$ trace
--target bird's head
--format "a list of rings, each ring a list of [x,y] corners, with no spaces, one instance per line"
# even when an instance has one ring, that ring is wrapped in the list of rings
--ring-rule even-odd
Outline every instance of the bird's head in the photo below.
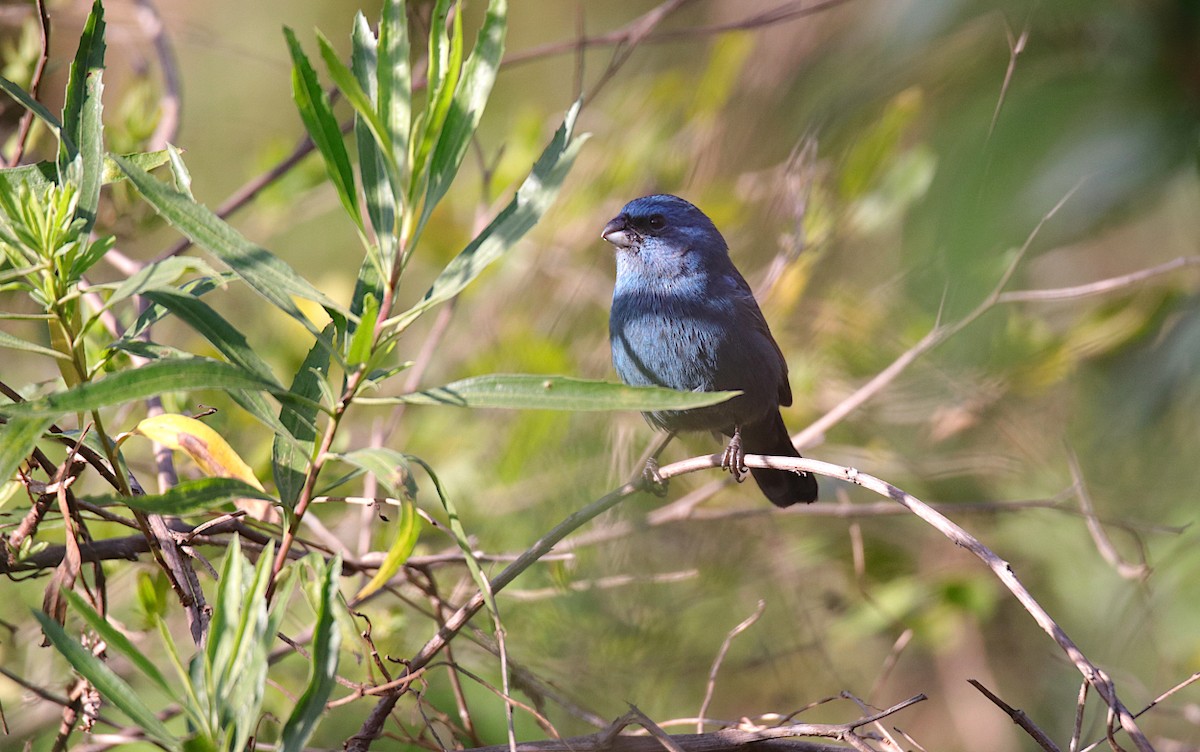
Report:
[[[617,216],[606,225],[601,235],[603,239],[613,244],[619,251],[640,254],[676,256],[698,251],[703,255],[712,254],[726,255],[727,248],[724,240],[710,219],[694,205],[673,195],[657,194],[638,198],[628,203]]]

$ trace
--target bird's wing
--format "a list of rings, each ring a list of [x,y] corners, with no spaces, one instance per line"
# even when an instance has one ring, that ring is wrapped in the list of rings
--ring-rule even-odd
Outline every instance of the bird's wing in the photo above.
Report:
[[[735,302],[738,323],[749,328],[770,343],[776,355],[780,370],[778,389],[778,397],[780,406],[791,406],[793,399],[788,376],[788,368],[785,356],[771,333],[766,320],[749,285],[736,269],[732,267],[732,274],[724,275],[733,288],[731,297]]]

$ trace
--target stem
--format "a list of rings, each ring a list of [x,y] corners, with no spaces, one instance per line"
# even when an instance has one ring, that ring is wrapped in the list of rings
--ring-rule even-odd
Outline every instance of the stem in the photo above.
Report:
[[[278,575],[287,561],[289,551],[293,544],[303,518],[313,499],[316,481],[327,459],[339,425],[366,373],[365,367],[361,367],[348,377],[345,389],[327,426],[318,449],[311,464],[288,526],[281,539],[272,570],[266,596],[268,603],[272,600]]]

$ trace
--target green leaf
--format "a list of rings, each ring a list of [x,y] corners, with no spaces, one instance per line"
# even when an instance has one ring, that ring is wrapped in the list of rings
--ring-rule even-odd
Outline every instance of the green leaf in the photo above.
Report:
[[[275,381],[271,369],[248,342],[240,331],[200,298],[175,290],[160,290],[142,292],[145,298],[163,307],[202,336],[232,363],[269,381]]]
[[[499,258],[536,224],[553,202],[586,137],[572,138],[580,103],[576,102],[568,112],[564,121],[511,202],[440,274],[422,300],[408,310],[388,320],[383,326],[398,334],[429,309],[457,295],[489,265]]]
[[[272,541],[263,551],[248,582],[243,574],[244,564],[239,543],[229,547],[215,599],[208,644],[204,655],[206,671],[211,680],[213,691],[209,699],[214,712],[221,714],[221,730],[225,734],[226,749],[246,750],[249,737],[253,734],[259,720],[268,666],[267,660],[278,622],[286,609],[277,606],[275,619],[269,615],[265,596],[272,568],[274,546]]]
[[[409,144],[412,124],[411,103],[411,73],[409,61],[410,50],[404,4],[401,0],[384,0],[381,15],[378,49],[377,77],[378,83],[377,111],[389,134],[393,150],[392,160],[399,165],[408,164]],[[396,193],[403,193],[402,185],[392,187]]]
[[[103,697],[120,710],[157,743],[169,750],[180,750],[179,741],[141,700],[131,687],[110,668],[74,639],[68,636],[59,624],[42,612],[34,610],[34,615],[39,621],[46,636],[77,672],[89,681]]]
[[[125,656],[144,674],[163,690],[172,701],[178,703],[181,698],[177,695],[173,686],[158,669],[157,665],[134,645],[123,633],[112,626],[107,619],[96,611],[80,596],[72,590],[61,591],[71,606],[107,644],[109,648]]]
[[[382,142],[376,139],[364,116],[355,116],[355,140],[358,151],[360,172],[369,220],[377,243],[368,250],[374,263],[389,277],[397,243],[397,217],[396,188],[402,181],[395,158],[395,145],[389,155],[383,152]],[[378,114],[379,95],[377,42],[363,14],[357,13],[352,38],[352,56],[353,72],[361,87],[375,104],[375,112],[390,142],[391,130]],[[387,165],[390,158],[393,166]]]
[[[430,466],[418,457],[409,455],[408,459],[422,467],[429,475],[435,486],[436,491],[447,514],[450,528],[454,538],[462,553],[473,580],[483,596],[485,605],[497,624],[499,623],[499,614],[490,583],[479,564],[461,521],[455,505],[445,493],[439,479]]]
[[[690,409],[721,403],[739,394],[735,391],[715,392],[685,392],[659,387],[638,387],[608,382],[579,379],[570,377],[529,374],[494,374],[469,378],[442,386],[389,398],[359,398],[358,404],[389,404],[397,402],[428,405],[448,405],[457,407],[586,411],[635,410],[641,412]]]
[[[336,678],[341,640],[341,633],[334,618],[339,598],[338,582],[341,571],[341,558],[337,555],[327,564],[314,556],[314,564],[319,580],[319,595],[311,651],[311,664],[309,678],[305,689],[285,723],[281,732],[279,749],[283,752],[302,752],[316,727],[325,714],[325,705],[332,692]]]
[[[183,482],[161,494],[113,498],[105,500],[120,502],[133,509],[151,514],[178,516],[216,510],[239,499],[259,499],[267,501],[276,501],[270,495],[241,480],[234,478],[207,477]]]
[[[374,474],[379,483],[392,495],[402,495],[407,498],[414,497],[418,491],[408,463],[408,456],[395,450],[382,447],[360,449],[337,455],[339,459]]]
[[[0,88],[25,108],[32,112],[55,134],[64,139],[64,144],[74,153],[76,148],[73,141],[65,140],[61,123],[53,114],[21,87],[8,79],[0,76]]]
[[[184,256],[172,256],[143,266],[134,274],[123,281],[114,291],[105,302],[105,309],[110,308],[117,303],[136,295],[140,295],[159,290],[167,290],[178,292],[179,288],[175,285],[176,281],[186,274],[198,273],[214,277],[219,275],[201,258]]]
[[[327,171],[347,214],[358,227],[362,228],[353,172],[339,124],[333,114],[329,98],[321,87],[315,71],[291,29],[284,26],[284,32],[293,62],[292,73],[293,97],[305,127],[324,160]]]
[[[347,354],[347,364],[350,369],[355,369],[367,362],[371,354],[376,321],[379,313],[379,301],[372,295],[368,294],[364,301],[364,305],[360,321],[353,334]]]
[[[283,261],[266,249],[252,243],[208,209],[185,194],[174,190],[123,158],[114,156],[115,161],[141,194],[160,215],[192,241],[214,254],[265,299],[293,318],[315,335],[319,332],[292,300],[291,296],[307,299],[345,315],[345,310],[314,287]]]
[[[4,348],[21,350],[63,360],[70,361],[71,356],[41,345],[26,341],[2,331],[0,331],[0,347]]]
[[[60,415],[73,412],[82,412],[160,395],[164,392],[215,389],[225,391],[243,389],[266,391],[281,396],[288,395],[281,385],[236,366],[204,358],[186,358],[151,362],[136,369],[114,373],[101,380],[81,384],[74,388],[35,400],[17,404],[0,405],[0,414],[15,417],[46,417],[52,421]]]
[[[95,0],[84,26],[75,58],[70,67],[63,112],[63,142],[60,146],[59,163],[60,175],[65,175],[78,158],[78,201],[75,214],[85,220],[81,233],[85,237],[94,224],[104,169],[102,119],[103,68],[106,45],[104,39],[105,32],[104,9],[100,0]]]
[[[54,421],[56,416],[39,415],[23,417],[10,416],[6,423],[0,424],[0,482],[7,481],[15,476],[17,468],[28,458],[36,444]],[[0,405],[0,413],[8,410],[11,405]]]
[[[384,160],[384,164],[392,180],[398,183],[399,173],[398,165],[392,160],[393,152],[389,133],[376,112],[374,104],[353,72],[338,58],[337,53],[328,40],[318,32],[317,37],[322,56],[333,80],[354,110],[360,121],[366,125],[379,147]]]
[[[164,149],[151,152],[140,152],[121,155],[121,158],[145,171],[149,171],[168,163],[171,161],[171,149]],[[126,180],[125,174],[110,155],[105,155],[102,176],[102,180],[105,185]]]
[[[419,538],[420,530],[419,518],[412,500],[408,498],[400,500],[399,511],[399,518],[396,522],[395,534],[383,561],[372,578],[362,587],[354,597],[354,602],[360,602],[381,589],[398,571],[411,555]]]
[[[412,172],[412,182],[410,190],[410,206],[415,200],[427,176],[427,162],[447,117],[460,76],[463,51],[462,34],[462,12],[455,13],[450,38],[446,38],[445,31],[450,5],[449,0],[437,0],[431,18],[426,92],[427,96],[426,105],[420,119],[420,127],[413,136],[413,147],[410,160]]]
[[[289,509],[293,508],[303,486],[315,449],[317,409],[287,405],[282,410],[279,417],[287,432],[294,438],[294,442],[286,442],[278,433],[273,445],[272,468],[276,487],[283,505]],[[331,322],[321,334],[322,342],[315,343],[295,374],[289,391],[296,396],[317,403],[321,397],[321,386],[328,374],[334,326]]]
[[[430,161],[428,186],[417,233],[419,234],[435,206],[445,194],[457,174],[488,101],[503,55],[507,15],[507,0],[491,0],[486,16],[471,54],[463,69],[462,75]]]

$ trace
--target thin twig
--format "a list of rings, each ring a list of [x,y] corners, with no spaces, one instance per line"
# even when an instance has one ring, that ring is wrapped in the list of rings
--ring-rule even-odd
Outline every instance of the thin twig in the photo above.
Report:
[[[756,729],[732,728],[701,734],[662,735],[670,740],[670,748],[686,752],[725,752],[752,745],[755,750],[791,750],[795,752],[845,752],[845,747],[799,741],[796,737],[829,738],[853,744],[859,739],[854,735],[854,730],[896,714],[928,698],[920,694],[877,713],[868,715],[851,722],[839,724],[794,724]],[[638,736],[619,733],[632,722],[645,726],[643,719],[654,727],[659,727],[634,708],[604,731],[588,736],[520,743],[517,752],[662,752],[665,741],[649,728],[651,736]],[[507,744],[473,749],[463,752],[508,752]],[[772,742],[788,740],[787,747],[775,746]]]
[[[1112,712],[1116,721],[1130,736],[1140,752],[1152,752],[1153,748],[1138,726],[1134,717],[1119,699],[1111,682],[1100,668],[1090,661],[1057,623],[1017,578],[1011,566],[965,530],[928,505],[894,485],[856,469],[810,459],[754,456],[746,455],[745,464],[749,467],[811,472],[858,485],[899,503],[959,546],[972,553],[984,563],[1016,598],[1037,623],[1060,647],[1084,677],[1102,697]],[[722,454],[715,454],[682,461],[660,468],[660,473],[664,479],[701,469],[721,467]]]
[[[974,678],[967,681],[994,704],[1002,710],[1042,748],[1048,752],[1060,752],[1059,748],[1028,716],[1025,712],[1009,705]]]
[[[1125,289],[1143,281],[1184,268],[1200,265],[1200,256],[1182,256],[1158,265],[1094,282],[1069,287],[1049,289],[1019,290],[1002,293],[997,299],[997,303],[1042,302],[1061,301],[1106,294]]]
[[[1014,75],[1018,57],[1023,52],[1029,36],[1030,29],[1028,18],[1021,33],[1014,38],[1011,29],[1006,26],[1006,31],[1010,52],[1009,60],[989,128],[988,135],[989,140],[993,133]]]
[[[1099,552],[1106,562],[1124,579],[1142,581],[1150,575],[1150,569],[1144,559],[1138,564],[1127,563],[1117,550],[1095,514],[1093,504],[1077,456],[1068,446],[1067,458],[1081,512],[1085,519],[1087,528]]]
[[[36,0],[41,40],[41,52],[30,81],[28,92],[32,99],[36,100],[43,76],[48,63],[50,49],[51,31],[50,21],[46,7],[45,0]],[[26,110],[20,121],[13,152],[8,161],[8,167],[15,167],[21,162],[34,118],[33,110]]]
[[[726,636],[711,666],[706,684],[705,694],[699,710],[696,725],[696,733],[703,733],[706,715],[715,691],[717,674],[732,643],[733,639],[750,627],[762,616],[766,606],[766,601],[759,599],[755,611],[748,617],[733,628]]]

